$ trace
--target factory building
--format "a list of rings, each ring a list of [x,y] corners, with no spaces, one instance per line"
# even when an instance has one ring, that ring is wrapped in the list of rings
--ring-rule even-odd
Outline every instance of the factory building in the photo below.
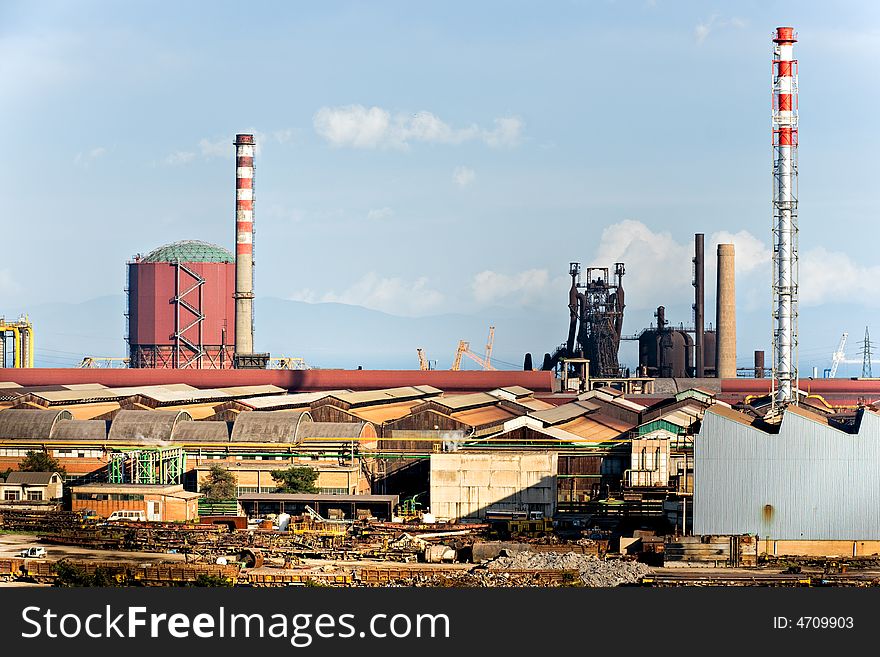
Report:
[[[699,434],[695,439],[694,532],[698,534],[754,534],[760,538],[793,541],[835,541],[880,540],[880,414],[866,409],[858,413],[855,424],[844,424],[796,406],[788,406],[779,424],[771,424],[728,408],[714,406],[705,413]]]
[[[130,368],[232,369],[235,338],[235,259],[232,253],[221,247],[199,241],[180,241],[160,247],[143,256],[137,256],[128,264],[127,311]]]
[[[554,516],[556,504],[556,453],[461,453],[435,454],[430,457],[430,489],[431,511],[438,520],[483,520],[488,512],[536,512],[547,518]]]

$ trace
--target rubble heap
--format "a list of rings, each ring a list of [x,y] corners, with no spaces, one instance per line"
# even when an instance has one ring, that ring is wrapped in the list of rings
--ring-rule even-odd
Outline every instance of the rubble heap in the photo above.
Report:
[[[575,570],[579,572],[583,585],[590,587],[612,587],[636,583],[644,576],[652,572],[651,568],[642,563],[616,560],[606,561],[591,555],[577,554],[572,552],[564,553],[542,553],[520,552],[510,556],[501,556],[488,563],[488,568],[493,571],[504,570]]]

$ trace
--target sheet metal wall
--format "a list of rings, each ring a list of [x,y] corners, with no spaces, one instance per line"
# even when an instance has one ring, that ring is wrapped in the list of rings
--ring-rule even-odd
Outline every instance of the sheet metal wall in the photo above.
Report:
[[[864,413],[858,435],[851,435],[790,413],[784,417],[779,435],[770,435],[708,411],[704,418],[700,434],[695,441],[694,534],[757,534],[760,538],[814,540],[880,540],[880,418],[869,412]]]

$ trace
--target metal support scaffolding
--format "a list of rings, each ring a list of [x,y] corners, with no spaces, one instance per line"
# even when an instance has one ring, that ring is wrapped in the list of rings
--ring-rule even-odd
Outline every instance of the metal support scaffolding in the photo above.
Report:
[[[10,342],[12,346],[11,352],[12,368],[34,368],[34,337],[33,326],[27,316],[23,314],[17,321],[7,321],[0,316],[0,367],[8,367],[10,354],[8,348]]]
[[[793,45],[797,40],[792,27],[779,27],[774,38],[772,130],[774,162],[773,167],[774,188],[773,203],[773,312],[774,330],[773,387],[772,402],[774,412],[797,400],[798,374],[797,364],[798,332],[797,326],[798,276],[798,170],[797,157],[798,135],[798,77],[797,60],[793,59]]]
[[[174,485],[181,484],[186,462],[186,453],[181,447],[171,448],[149,448],[115,451],[111,453],[108,469],[108,479],[110,483],[119,484],[145,484]]]
[[[205,279],[191,269],[177,261],[172,263],[175,268],[175,295],[171,301],[175,306],[175,331],[172,337],[174,341],[174,368],[188,368],[194,363],[196,368],[201,369],[203,364],[202,359],[204,353],[203,342],[203,324],[205,317],[202,311],[203,305],[203,287],[205,283]],[[181,274],[191,278],[194,282],[186,289],[182,291]],[[196,343],[185,334],[193,328],[197,329]],[[197,298],[195,306],[185,298],[197,291]],[[191,321],[183,325],[186,320],[181,317],[182,311],[192,316]]]

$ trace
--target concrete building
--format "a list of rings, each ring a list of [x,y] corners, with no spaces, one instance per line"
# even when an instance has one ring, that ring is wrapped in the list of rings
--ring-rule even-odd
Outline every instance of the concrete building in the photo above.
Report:
[[[459,453],[435,454],[430,456],[430,499],[431,511],[438,520],[482,520],[488,511],[540,511],[547,517],[554,516],[556,505],[556,489],[557,455],[553,453],[506,452],[502,453]]]

